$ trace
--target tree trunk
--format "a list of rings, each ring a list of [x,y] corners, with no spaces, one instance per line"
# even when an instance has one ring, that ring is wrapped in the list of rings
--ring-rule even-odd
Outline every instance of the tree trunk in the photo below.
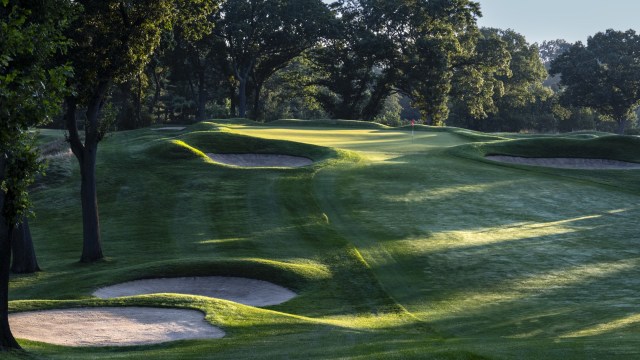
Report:
[[[134,103],[135,115],[135,125],[134,130],[143,126],[142,121],[142,81],[141,76],[139,73],[137,76],[137,86],[135,99]]]
[[[255,84],[254,93],[253,114],[252,113],[253,120],[259,121],[260,111],[260,97],[263,84],[264,83],[260,82]]]
[[[83,246],[81,262],[93,262],[103,258],[101,247],[101,238],[100,234],[96,179],[95,173],[96,167],[97,143],[95,144],[89,144],[85,145],[83,161],[80,165],[81,169],[81,197],[83,221]]]
[[[26,216],[23,217],[23,222],[14,228],[12,235],[12,255],[13,253],[11,270],[13,273],[20,274],[34,273],[40,271],[38,264],[30,230]]]
[[[239,77],[238,103],[238,115],[241,119],[246,117],[246,89],[247,81],[246,77]]]
[[[622,118],[617,121],[617,133],[620,135],[624,135],[626,126],[626,120],[623,118]]]
[[[12,227],[4,216],[5,192],[0,189],[0,350],[17,349],[22,349],[12,335],[8,320],[8,299],[11,253],[11,239]],[[5,171],[7,166],[4,154],[0,154],[0,182],[4,177]]]
[[[96,168],[97,148],[101,135],[98,128],[98,117],[101,104],[101,97],[96,95],[89,104],[86,115],[88,127],[85,132],[85,143],[81,144],[75,119],[76,105],[76,100],[72,98],[67,99],[67,113],[65,118],[69,132],[69,140],[72,151],[78,160],[81,173],[81,197],[83,224],[83,249],[80,261],[85,263],[97,261],[103,258],[100,235],[96,180],[95,172]]]
[[[208,96],[206,88],[206,82],[205,71],[204,66],[198,66],[198,93],[197,112],[197,116],[196,121],[202,121],[206,120],[206,107]]]
[[[239,82],[238,97],[238,115],[241,119],[246,117],[247,98],[247,83],[251,72],[253,68],[254,61],[252,60],[246,68],[242,72],[237,65],[234,69],[236,78]]]
[[[370,97],[368,102],[364,108],[362,114],[362,120],[369,121],[373,121],[378,114],[380,114],[384,104],[383,103],[385,99],[389,96],[390,92],[389,88],[386,85],[378,84],[373,92]]]
[[[149,113],[153,115],[154,114],[156,113],[156,106],[160,98],[161,92],[161,85],[160,80],[157,73],[156,72],[155,68],[152,68],[152,72],[154,81],[154,95],[148,109]],[[161,114],[160,116],[159,112],[156,116],[157,121],[159,122]]]

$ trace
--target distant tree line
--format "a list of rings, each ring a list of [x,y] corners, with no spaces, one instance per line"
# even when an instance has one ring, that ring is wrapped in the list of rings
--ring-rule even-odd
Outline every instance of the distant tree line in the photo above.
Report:
[[[293,118],[307,119],[332,118],[374,121],[396,126],[415,118],[425,124],[457,126],[484,131],[567,131],[588,129],[621,132],[635,127],[636,95],[631,88],[623,109],[611,110],[606,93],[618,93],[620,88],[611,82],[608,88],[580,90],[594,96],[592,101],[580,100],[574,83],[561,75],[575,67],[582,68],[582,84],[600,84],[605,73],[612,79],[624,75],[611,72],[625,67],[625,77],[638,78],[633,63],[608,65],[612,59],[625,56],[615,51],[626,51],[631,62],[639,60],[632,40],[638,36],[632,31],[622,32],[609,31],[592,36],[588,43],[600,41],[591,46],[610,51],[606,58],[589,51],[602,71],[596,71],[576,57],[567,58],[552,68],[552,61],[566,53],[577,54],[576,46],[589,47],[556,39],[533,45],[513,30],[479,28],[475,20],[482,15],[479,5],[471,0],[441,0],[425,2],[402,0],[340,0],[328,5],[319,0],[225,0],[213,11],[200,13],[198,19],[162,29],[159,42],[138,72],[129,77],[118,79],[105,94],[104,118],[108,129],[132,129],[156,123],[189,123],[214,118],[246,117],[259,121]],[[60,118],[53,126],[65,126]]]

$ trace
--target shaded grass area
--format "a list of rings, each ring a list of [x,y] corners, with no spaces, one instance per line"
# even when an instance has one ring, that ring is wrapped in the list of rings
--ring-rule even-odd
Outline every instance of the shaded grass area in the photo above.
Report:
[[[484,155],[495,150],[543,154],[551,148],[576,153],[597,151],[633,157],[636,143],[605,136],[590,141],[552,137],[517,140],[453,128],[416,127],[412,137],[410,129],[373,128],[353,122],[331,124],[284,121],[266,126],[244,121],[198,123],[181,132],[160,133],[145,129],[113,134],[101,144],[98,169],[100,207],[106,260],[89,266],[79,264],[81,237],[78,171],[74,161],[67,164],[69,170],[44,181],[33,195],[38,216],[31,224],[44,273],[13,278],[11,311],[88,306],[162,306],[197,309],[207,314],[207,320],[228,332],[226,339],[206,341],[185,341],[142,347],[75,349],[21,341],[30,353],[6,356],[21,359],[148,358],[287,358],[416,358],[447,359],[634,358],[639,352],[640,251],[637,232],[638,202],[638,172],[584,171],[507,166],[484,161]],[[300,295],[287,303],[263,309],[202,297],[165,294],[106,300],[91,298],[90,293],[100,286],[141,278],[197,275],[244,276],[273,282],[293,289]],[[212,163],[203,152],[279,153],[306,156],[316,161],[313,167],[294,169],[240,169]]]
[[[635,162],[640,162],[640,138],[636,137],[612,135],[586,139],[568,137],[534,138],[473,144],[469,146],[473,151],[485,155],[506,155],[528,157],[559,157],[582,158],[608,159]]]

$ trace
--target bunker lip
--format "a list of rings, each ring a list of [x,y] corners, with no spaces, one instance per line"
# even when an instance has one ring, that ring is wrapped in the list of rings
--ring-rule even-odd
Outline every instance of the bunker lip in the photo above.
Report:
[[[206,155],[216,162],[241,167],[303,167],[313,164],[312,160],[306,157],[277,154],[261,154],[247,153],[227,154],[207,153]]]
[[[629,162],[606,159],[578,158],[532,158],[501,155],[490,155],[485,157],[486,159],[498,162],[504,163],[526,165],[546,167],[556,168],[571,169],[602,170],[625,170],[640,169],[640,163]]]
[[[204,318],[204,314],[195,310],[160,308],[132,307],[102,307],[98,308],[86,308],[34,311],[10,314],[9,319],[14,337],[58,345],[79,347],[123,346],[148,345],[180,340],[207,339],[218,339],[226,336],[224,331],[208,323]]]
[[[147,279],[131,281],[102,288],[95,291],[93,295],[100,298],[109,298],[159,293],[173,293],[191,295],[197,295],[228,300],[247,305],[260,307],[281,304],[295,297],[296,293],[278,285],[266,281],[236,277],[208,276],[204,277],[187,277]]]

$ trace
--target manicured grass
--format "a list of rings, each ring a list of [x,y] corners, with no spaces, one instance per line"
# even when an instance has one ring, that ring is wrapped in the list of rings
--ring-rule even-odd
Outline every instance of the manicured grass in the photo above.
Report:
[[[492,163],[483,159],[486,153],[535,154],[565,149],[573,154],[605,152],[627,160],[639,159],[633,139],[606,136],[587,141],[569,137],[530,137],[521,140],[455,129],[410,128],[390,129],[352,122],[306,123],[285,120],[268,126],[239,120],[196,124],[181,132],[162,133],[147,129],[111,134],[99,148],[98,185],[106,261],[91,265],[79,265],[81,238],[78,171],[74,159],[54,158],[51,165],[63,169],[42,180],[33,195],[38,216],[31,224],[43,273],[13,278],[11,286],[11,311],[84,306],[166,306],[198,309],[206,313],[208,321],[228,332],[222,340],[177,342],[145,347],[76,349],[22,341],[29,354],[9,358],[98,359],[119,358],[330,358],[537,359],[632,358],[640,356],[640,251],[637,227],[640,171],[589,171],[536,168]],[[237,275],[271,281],[295,290],[300,296],[284,304],[262,309],[209,298],[165,294],[98,301],[89,294],[99,286],[141,278],[194,275]],[[202,153],[219,151],[296,154],[316,160],[314,166],[294,169],[241,169],[213,163]],[[48,142],[63,134],[46,132]]]

